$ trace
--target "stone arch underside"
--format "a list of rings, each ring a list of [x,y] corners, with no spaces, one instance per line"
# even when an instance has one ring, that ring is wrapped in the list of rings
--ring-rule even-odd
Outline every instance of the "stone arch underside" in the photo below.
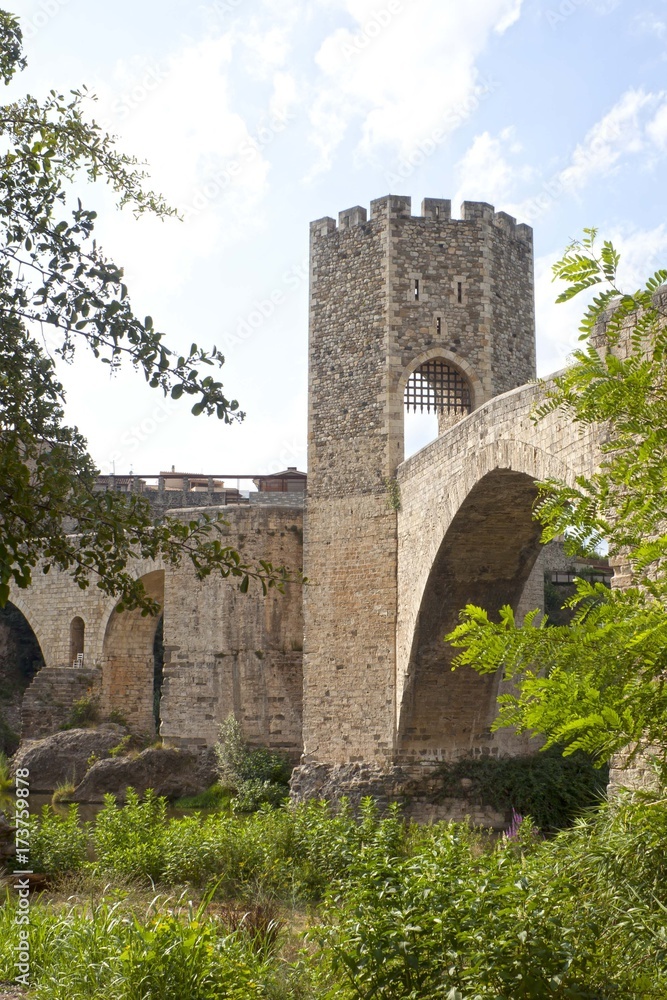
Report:
[[[24,612],[14,602],[10,602],[0,610],[0,751],[11,754],[16,750],[21,732],[21,710],[24,693],[37,673],[44,665],[44,656],[34,629]]]
[[[161,615],[143,617],[140,610],[118,612],[114,609],[109,618],[104,638],[102,666],[102,714],[124,720],[132,730],[139,733],[153,735],[155,730],[154,692],[155,688],[155,669],[154,650],[156,633]],[[140,578],[148,595],[164,607],[164,570],[156,570],[145,575]]]
[[[428,760],[447,759],[468,753],[499,752],[511,736],[490,734],[489,728],[496,712],[498,676],[480,676],[470,668],[450,669],[455,651],[442,639],[456,625],[460,610],[468,603],[478,604],[493,613],[505,603],[516,607],[540,548],[540,528],[531,515],[537,491],[532,476],[511,469],[498,468],[484,475],[463,501],[446,532],[429,573],[416,621],[407,675],[400,706],[397,745],[399,760]]]

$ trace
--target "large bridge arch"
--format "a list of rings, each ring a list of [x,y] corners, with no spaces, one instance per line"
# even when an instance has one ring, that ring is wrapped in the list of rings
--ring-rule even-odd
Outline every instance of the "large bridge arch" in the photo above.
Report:
[[[156,634],[161,620],[161,615],[143,615],[140,609],[118,612],[115,605],[107,619],[103,643],[102,664],[102,705],[104,715],[121,718],[135,731],[152,735],[155,731],[155,710],[154,699]],[[146,567],[149,571],[139,576],[148,595],[164,609],[165,599],[165,570]]]
[[[480,604],[493,613],[505,602],[516,607],[540,550],[539,527],[532,518],[537,480],[555,478],[573,482],[576,475],[593,470],[599,453],[593,430],[569,423],[557,412],[536,423],[533,418],[535,402],[544,398],[544,386],[529,385],[497,397],[470,414],[398,469],[402,508],[398,516],[398,577],[396,671],[396,759],[433,761],[473,751],[517,752],[516,738],[507,733],[492,737],[488,729],[495,715],[499,677],[480,677],[470,669],[450,671],[454,651],[443,642],[444,636],[456,624],[460,610],[468,603]]]
[[[508,469],[496,469],[481,478],[458,509],[442,541],[425,586],[417,616],[398,722],[398,754],[401,759],[428,759],[453,756],[490,745],[489,728],[494,717],[498,683],[497,676],[479,676],[471,667],[450,671],[454,652],[442,639],[456,625],[460,609],[470,602],[493,611],[506,603],[516,607],[539,552],[540,527],[531,516],[537,491],[533,477]]]

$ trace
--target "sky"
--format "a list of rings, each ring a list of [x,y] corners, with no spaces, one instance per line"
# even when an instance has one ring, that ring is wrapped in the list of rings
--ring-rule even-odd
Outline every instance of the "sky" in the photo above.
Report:
[[[631,287],[667,262],[667,0],[178,0],[23,0],[2,5],[21,17],[29,68],[6,90],[6,99],[86,86],[98,96],[88,112],[119,138],[120,147],[150,164],[151,185],[179,210],[183,221],[141,218],[117,210],[107,188],[83,185],[82,201],[99,212],[97,240],[124,270],[136,313],[151,316],[176,350],[215,344],[226,354],[222,382],[247,415],[243,424],[229,427],[213,418],[190,416],[187,401],[167,402],[130,368],[113,378],[84,348],[59,372],[67,391],[67,417],[88,439],[90,451],[102,472],[151,474],[168,468],[214,474],[271,473],[292,465],[306,469],[308,242],[309,222],[389,193],[410,196],[416,213],[423,197],[451,198],[455,217],[463,200],[484,200],[534,226],[538,375],[561,369],[576,344],[580,303],[556,306],[550,266],[584,227],[595,226],[623,252],[622,276]],[[413,427],[409,451],[424,442],[425,427]]]

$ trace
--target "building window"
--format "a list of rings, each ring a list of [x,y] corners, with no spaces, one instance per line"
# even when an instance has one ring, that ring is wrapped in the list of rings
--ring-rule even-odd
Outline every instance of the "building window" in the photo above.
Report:
[[[420,294],[420,283],[419,279],[414,279],[414,300],[419,302]]]
[[[459,372],[440,359],[434,359],[421,365],[411,374],[405,389],[404,402],[406,409],[410,411],[450,413],[463,415],[471,412],[471,396],[469,384]]]
[[[442,332],[442,320],[440,316],[439,315],[436,319],[436,332],[438,336],[440,336]]]
[[[85,627],[83,619],[77,615],[72,621],[70,627],[70,663],[75,667],[83,665]]]
[[[463,284],[460,280],[457,284],[457,303],[462,305],[463,301]]]

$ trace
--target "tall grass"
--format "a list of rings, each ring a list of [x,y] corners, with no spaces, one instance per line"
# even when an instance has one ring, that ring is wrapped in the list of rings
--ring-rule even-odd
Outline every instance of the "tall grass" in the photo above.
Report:
[[[667,995],[667,802],[622,800],[580,819],[573,828],[547,840],[536,835],[529,819],[512,839],[491,840],[463,824],[439,824],[422,829],[403,822],[396,811],[382,818],[369,800],[355,816],[345,804],[336,812],[322,802],[259,812],[246,817],[226,813],[169,820],[163,799],[131,795],[122,809],[110,797],[89,833],[96,858],[86,860],[88,831],[78,827],[75,809],[60,818],[47,809],[34,830],[36,848],[45,865],[60,866],[88,879],[89,897],[59,905],[32,903],[34,996],[43,1000],[169,1000],[178,996],[203,1000],[262,997],[268,1000],[562,1000],[663,1000]],[[0,978],[10,978],[16,934],[10,902],[0,910]],[[134,886],[122,899],[91,891],[108,881]],[[141,892],[178,892],[186,887],[180,903],[162,896],[140,909]],[[186,900],[204,897],[201,906],[186,905]]]
[[[126,909],[121,902],[103,899],[88,908],[33,906],[30,929],[31,975],[35,998],[54,1000],[80,1000],[104,997],[108,1000],[246,1000],[267,996],[263,985],[271,976],[272,950],[258,946],[256,938],[242,931],[229,931],[220,917],[207,913],[208,899],[197,907],[175,905],[173,900],[156,898],[143,914]],[[14,922],[14,907],[10,903],[0,909],[0,976],[10,979],[19,930]]]

